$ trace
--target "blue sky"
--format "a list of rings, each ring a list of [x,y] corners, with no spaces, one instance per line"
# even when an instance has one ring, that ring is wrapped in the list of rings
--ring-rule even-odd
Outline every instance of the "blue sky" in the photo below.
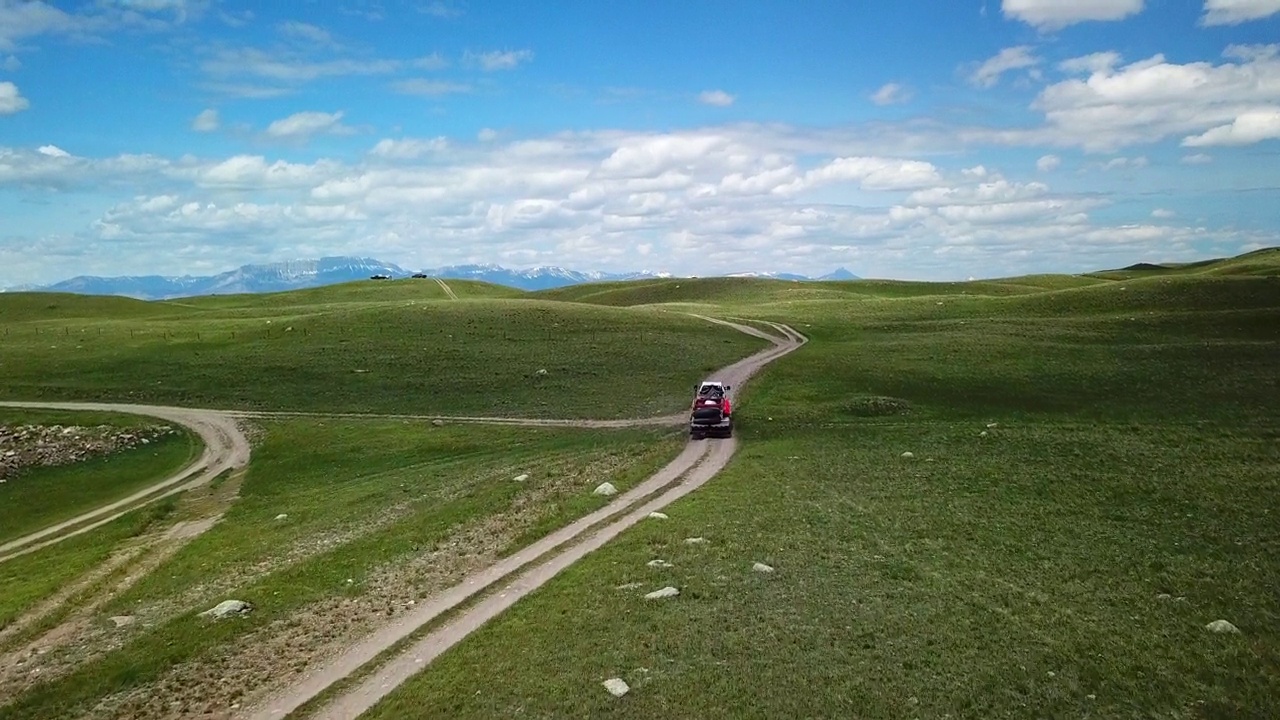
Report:
[[[842,265],[866,278],[957,279],[1037,272],[1076,272],[1146,261],[1194,260],[1280,244],[1280,0],[920,0],[905,2],[751,2],[539,3],[424,0],[246,3],[227,0],[0,1],[0,287],[55,281],[76,274],[204,274],[249,263],[344,254],[370,255],[416,269],[465,262],[697,273],[775,270],[822,274]]]

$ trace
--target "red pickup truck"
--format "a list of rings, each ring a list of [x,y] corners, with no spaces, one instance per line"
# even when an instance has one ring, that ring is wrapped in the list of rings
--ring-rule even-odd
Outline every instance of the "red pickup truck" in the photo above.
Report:
[[[691,409],[690,422],[690,434],[693,439],[702,439],[708,437],[731,437],[733,427],[730,391],[732,387],[717,381],[703,381],[697,388]]]

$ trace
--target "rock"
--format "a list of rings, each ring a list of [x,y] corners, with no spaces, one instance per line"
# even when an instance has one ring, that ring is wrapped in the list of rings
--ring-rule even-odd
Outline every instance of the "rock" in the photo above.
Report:
[[[114,616],[108,619],[114,623],[115,627],[123,627],[132,624],[136,619],[132,616]]]
[[[516,482],[523,482],[529,479],[529,474],[525,473],[527,474],[522,474],[515,477],[514,480]]]
[[[444,425],[444,421],[440,419],[433,419],[431,424],[436,427],[440,427]]]
[[[663,513],[659,512],[652,512],[647,516],[652,519],[668,520],[669,516]]]
[[[643,586],[643,583],[635,582],[616,586],[616,590],[629,590],[638,588]]]
[[[1161,593],[1156,596],[1157,601],[1167,601],[1172,599],[1172,595],[1165,593]]]
[[[605,496],[611,496],[617,494],[617,490],[615,486],[608,482],[604,482],[593,490],[594,495]]]
[[[673,566],[670,562],[660,559],[656,559],[648,562],[647,565],[654,568],[669,568]]]
[[[979,433],[980,438],[981,437],[988,437],[989,433],[988,432],[984,430]]]
[[[989,429],[995,428],[999,425],[997,424],[999,423],[993,422],[988,424],[985,426]]]
[[[608,692],[609,692],[615,697],[620,697],[626,694],[630,689],[627,683],[623,680],[619,678],[611,678],[602,683]]]
[[[907,459],[914,458],[914,454],[909,451],[901,453],[901,457]]]
[[[700,537],[695,537],[691,538],[687,538],[684,542],[687,544],[703,544],[709,542],[706,538]]]
[[[681,593],[677,588],[669,586],[656,591],[651,592],[645,595],[645,599],[648,600],[663,599],[677,596]]]
[[[238,600],[227,600],[220,603],[215,607],[201,613],[201,616],[208,616],[217,619],[223,619],[234,616],[246,614],[253,609],[248,603]]]
[[[548,375],[548,371],[544,368],[543,369],[539,369],[535,374],[538,376],[544,376]]]
[[[770,573],[774,572],[774,568],[768,565],[756,561],[752,567],[753,571],[761,573]]]
[[[1212,622],[1205,626],[1207,630],[1215,633],[1224,634],[1240,634],[1239,629],[1231,623],[1223,619],[1219,619]]]
[[[282,513],[277,515],[274,519],[277,521],[281,521],[287,519],[288,515],[284,513]]]

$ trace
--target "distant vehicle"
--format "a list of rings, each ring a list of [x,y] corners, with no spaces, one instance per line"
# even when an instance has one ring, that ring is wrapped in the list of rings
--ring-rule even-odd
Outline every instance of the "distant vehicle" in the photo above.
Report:
[[[390,279],[389,275],[380,274],[376,274],[369,277],[374,280],[385,280]]]
[[[733,426],[730,392],[731,386],[709,379],[699,384],[692,404],[690,418],[690,436],[694,439],[703,439],[707,437],[720,437],[727,438],[732,436]]]
[[[413,278],[418,279],[428,278],[429,276],[427,274],[423,273],[416,273],[412,275]]]

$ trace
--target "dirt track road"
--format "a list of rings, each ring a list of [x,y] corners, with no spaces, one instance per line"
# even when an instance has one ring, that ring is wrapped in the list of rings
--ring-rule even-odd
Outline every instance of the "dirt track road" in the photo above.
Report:
[[[736,449],[736,438],[690,442],[677,458],[648,479],[600,509],[419,604],[413,612],[389,623],[278,695],[244,709],[237,717],[252,720],[280,720],[310,701],[337,682],[365,668],[381,652],[414,634],[417,630],[503,580],[508,584],[434,630],[388,661],[352,689],[339,694],[308,717],[330,720],[353,720],[449,648],[581,558],[649,515],[701,486],[726,466]],[[704,318],[771,341],[774,346],[719,371],[717,377],[737,388],[762,367],[801,346],[807,339],[787,326],[769,323],[781,336],[775,336],[746,325]],[[517,576],[518,570],[550,556],[542,563]],[[574,545],[573,541],[595,527],[595,532]]]
[[[670,464],[594,513],[580,519],[417,605],[415,612],[395,619],[279,694],[241,710],[237,717],[258,720],[280,720],[354,672],[371,669],[369,677],[352,689],[339,694],[316,712],[313,717],[354,719],[443,652],[573,563],[649,515],[701,486],[727,465],[737,447],[736,438],[690,442]],[[682,425],[688,416],[683,413],[663,417],[620,420],[567,420],[515,418],[232,411],[127,404],[0,401],[0,406],[10,407],[134,413],[163,419],[189,427],[203,439],[206,448],[200,459],[172,476],[130,496],[0,546],[0,562],[99,527],[138,507],[207,483],[225,470],[245,468],[250,458],[250,444],[237,425],[236,418],[274,418],[310,416],[380,419],[439,419],[450,422],[552,427],[604,428]],[[718,371],[715,377],[739,389],[762,367],[802,346],[808,339],[786,325],[766,323],[777,335],[749,325],[696,315],[705,321],[720,324],[769,341],[773,346]],[[377,668],[367,666],[380,653],[482,592],[506,582],[501,590],[468,607]]]
[[[0,406],[78,411],[102,411],[136,414],[159,418],[185,426],[199,435],[205,447],[201,457],[178,472],[129,496],[84,513],[65,521],[0,545],[0,562],[28,553],[102,526],[137,508],[161,499],[205,484],[226,470],[237,470],[247,466],[250,455],[250,443],[230,416],[220,411],[157,406],[96,403],[20,402],[0,401]]]

